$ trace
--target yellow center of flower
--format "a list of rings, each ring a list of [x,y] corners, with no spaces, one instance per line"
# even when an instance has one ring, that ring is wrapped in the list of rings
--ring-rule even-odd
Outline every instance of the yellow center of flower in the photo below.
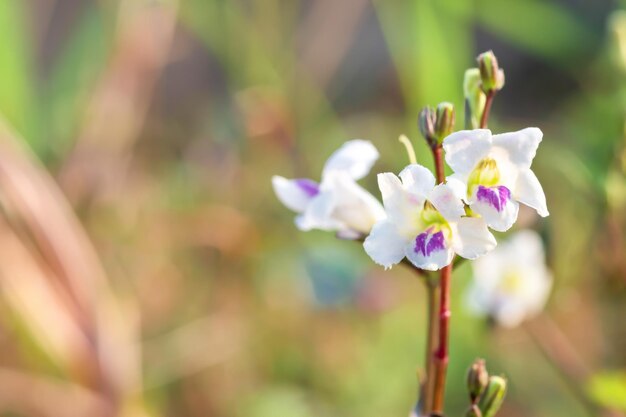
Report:
[[[477,186],[482,185],[486,187],[492,187],[499,184],[501,176],[496,161],[492,158],[483,158],[476,166],[470,174],[468,181],[468,197],[470,197]]]
[[[434,233],[442,230],[446,238],[449,238],[451,234],[451,230],[449,226],[447,221],[435,207],[429,201],[425,201],[423,209],[420,215],[420,219],[422,223],[424,229],[430,229]]]
[[[518,293],[521,289],[523,285],[523,278],[522,274],[518,271],[508,271],[504,276],[502,280],[500,285],[500,289],[505,293],[509,294],[513,294]]]

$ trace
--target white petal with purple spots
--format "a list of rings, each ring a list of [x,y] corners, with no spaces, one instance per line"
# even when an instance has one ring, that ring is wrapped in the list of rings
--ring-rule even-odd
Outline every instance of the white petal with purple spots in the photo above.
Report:
[[[290,209],[296,212],[303,212],[311,201],[319,192],[319,185],[314,181],[307,179],[299,179],[289,180],[280,176],[272,176],[272,185],[277,196],[282,203]]]
[[[511,132],[492,136],[489,130],[481,129],[457,132],[444,139],[443,145],[446,152],[446,161],[456,172],[448,178],[448,182],[457,197],[461,197],[469,204],[472,211],[481,215],[492,229],[499,231],[507,231],[517,219],[520,202],[536,209],[539,215],[548,216],[544,192],[537,178],[530,168],[543,135],[539,128],[527,128],[516,132]]]
[[[354,140],[347,142],[328,159],[323,171],[321,184],[309,179],[303,178],[289,180],[280,176],[273,176],[272,183],[276,194],[281,202],[290,209],[300,214],[295,220],[297,227],[305,231],[316,229],[340,232],[342,236],[358,237],[370,232],[373,225],[386,215],[380,203],[369,193],[354,181],[365,176],[378,157],[378,152],[370,142],[362,140]]]
[[[479,186],[475,191],[472,199],[470,199],[470,206],[473,211],[481,215],[489,227],[497,231],[503,232],[507,230],[514,224],[518,217],[519,205],[515,200],[511,199],[511,194],[507,187],[502,186],[490,187]]]
[[[413,241],[409,242],[405,247],[405,255],[417,268],[428,270],[438,270],[449,264],[452,260],[454,254],[442,230],[435,231],[431,229],[418,234]]]

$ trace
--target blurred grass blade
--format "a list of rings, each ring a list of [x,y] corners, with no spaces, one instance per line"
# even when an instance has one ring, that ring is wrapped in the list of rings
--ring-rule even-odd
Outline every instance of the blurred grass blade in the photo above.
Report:
[[[70,155],[60,173],[60,181],[73,202],[83,200],[106,191],[114,190],[124,176],[126,166],[146,115],[155,83],[169,56],[169,46],[173,39],[177,9],[174,1],[157,4],[123,1],[120,7],[120,17],[113,55],[96,88],[85,112],[85,119],[75,148]]]
[[[38,149],[40,144],[36,142],[35,129],[38,122],[36,113],[33,106],[34,102],[32,95],[33,76],[32,63],[32,49],[30,40],[27,36],[26,15],[26,9],[27,3],[20,0],[2,0],[0,4],[0,24],[3,36],[3,46],[0,50],[0,111],[29,141],[34,148]]]
[[[51,279],[58,278],[58,282],[52,282],[48,284],[63,291],[71,305],[69,309],[79,311],[75,316],[92,348],[90,365],[96,366],[96,383],[101,392],[105,393],[114,404],[127,395],[138,391],[141,383],[137,328],[138,319],[133,303],[121,303],[112,293],[108,278],[88,237],[58,188],[51,178],[5,124],[0,124],[0,188],[4,197],[2,202],[10,220],[21,233],[20,238],[33,247],[53,273],[45,276]],[[35,328],[46,319],[46,311],[36,310],[44,316],[31,321]],[[43,286],[39,285],[38,290],[41,295]]]
[[[93,5],[88,5],[77,23],[59,56],[53,64],[49,81],[45,87],[43,101],[47,111],[41,113],[46,119],[46,130],[49,135],[45,144],[47,152],[59,157],[65,154],[73,143],[69,140],[76,134],[79,123],[79,119],[88,101],[88,94],[92,91],[97,78],[105,64],[110,45],[111,29],[98,9]]]
[[[87,416],[102,417],[110,414],[107,404],[96,394],[77,385],[42,376],[38,374],[33,374],[12,370],[0,368],[0,409],[13,411],[22,415],[46,417],[83,417]]]
[[[92,381],[95,374],[93,370],[86,369],[80,370],[81,364],[91,366],[96,358],[91,349],[89,341],[78,324],[77,314],[71,311],[72,306],[58,290],[57,278],[51,276],[52,272],[44,269],[40,262],[32,256],[28,249],[13,232],[4,221],[0,219],[0,274],[2,278],[0,283],[4,294],[20,321],[26,324],[31,335],[56,364],[61,364],[66,372],[78,371],[77,377],[85,382],[83,376]]]
[[[241,327],[241,323],[227,317],[216,316],[198,319],[155,339],[147,341],[144,348],[146,361],[155,365],[146,368],[147,389],[151,389],[171,382],[175,380],[193,375],[211,366],[222,363],[226,360],[231,358],[247,344],[243,339],[244,334]]]
[[[471,27],[459,11],[432,1],[407,2],[389,1],[376,1],[375,4],[384,33],[402,83],[411,114],[416,114],[420,107],[427,104],[433,105],[443,101],[450,101],[462,109],[462,86],[461,82],[465,68],[473,64],[472,55]]]
[[[477,20],[487,29],[491,31],[496,35],[525,49],[553,63],[564,67],[568,65],[574,57],[584,51],[588,52],[599,43],[600,38],[567,9],[555,3],[537,0],[510,0],[505,2],[498,0],[483,0],[478,2]]]

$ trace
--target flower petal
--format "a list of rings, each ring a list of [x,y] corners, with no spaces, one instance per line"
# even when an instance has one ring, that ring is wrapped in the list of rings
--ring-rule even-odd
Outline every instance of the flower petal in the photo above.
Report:
[[[446,178],[446,183],[450,188],[453,192],[457,198],[463,201],[467,201],[468,197],[467,192],[467,177],[465,177],[460,174],[455,173],[451,175]]]
[[[525,229],[516,232],[498,248],[497,254],[506,259],[510,265],[519,268],[527,268],[532,266],[541,267],[545,267],[546,257],[544,246],[541,236],[535,231],[529,229]]]
[[[545,217],[549,215],[547,207],[545,194],[539,181],[534,173],[529,169],[527,170],[523,170],[519,173],[515,189],[514,197],[520,202],[530,207],[535,209],[540,216]]]
[[[404,257],[404,248],[408,241],[399,234],[396,225],[386,219],[374,225],[370,234],[365,240],[363,245],[366,252],[376,263],[390,269],[392,265],[399,263]]]
[[[367,191],[359,185],[350,176],[337,174],[331,179],[333,197],[335,201],[335,206],[331,214],[334,219],[339,221],[347,228],[364,234],[368,234],[376,222],[385,218],[386,214],[380,202]]]
[[[551,275],[545,264],[545,254],[540,236],[535,232],[528,230],[515,233],[508,241],[502,242],[493,252],[473,262],[474,278],[471,291],[468,295],[469,304],[473,311],[490,315],[501,325],[509,327],[515,326],[526,318],[535,314],[542,309],[548,296],[552,281]]]
[[[509,161],[515,165],[520,169],[529,169],[534,158],[538,147],[542,139],[543,133],[539,128],[532,127],[523,129],[518,131],[495,135],[493,136],[492,140],[494,147],[504,151]]]
[[[399,178],[395,175],[391,173],[380,173],[378,176],[378,184],[381,191],[383,203],[387,217],[398,224],[405,223],[411,218],[411,213],[417,215],[415,206],[423,205],[425,199],[415,201],[412,203],[409,199],[409,195],[405,190]]]
[[[508,302],[503,302],[494,307],[492,314],[499,325],[509,328],[515,327],[522,323],[526,315],[526,310],[525,306],[519,303],[508,300]]]
[[[328,175],[338,172],[346,173],[351,177],[356,180],[363,178],[369,171],[379,156],[378,152],[371,142],[365,140],[355,139],[345,143],[329,157],[324,167],[322,174],[322,183]]]
[[[445,151],[445,159],[449,166],[457,173],[467,175],[473,170],[477,163],[487,155],[491,146],[491,131],[487,129],[476,129],[474,130],[464,130],[453,133],[445,138],[443,142],[443,147]]]
[[[455,194],[453,189],[447,184],[439,184],[433,188],[428,197],[428,199],[447,221],[456,221],[465,214],[464,205],[462,201]]]
[[[296,179],[290,180],[280,176],[272,176],[272,184],[275,192],[279,200],[288,208],[296,212],[303,212],[311,201],[317,194],[319,192],[319,188],[318,184],[311,180],[305,179]]]
[[[478,186],[470,201],[470,208],[483,217],[489,227],[497,231],[503,232],[507,230],[514,224],[517,219],[519,209],[519,205],[516,200],[511,199],[510,192],[505,186],[491,187]]]
[[[462,257],[469,259],[475,259],[487,253],[495,248],[497,244],[496,239],[488,229],[484,220],[480,218],[470,217],[462,217],[456,225],[456,233],[454,233],[454,240],[453,247],[454,251]]]
[[[340,229],[345,226],[339,221],[331,216],[336,204],[335,197],[332,192],[322,192],[310,201],[306,209],[302,214],[296,217],[296,226],[303,231],[308,231],[314,229],[327,230],[327,231]]]
[[[401,171],[399,175],[405,190],[423,201],[432,190],[435,185],[435,178],[430,170],[418,164],[410,164]]]
[[[421,233],[412,240],[406,244],[404,249],[406,257],[418,268],[432,271],[441,269],[452,261],[454,253],[442,230],[435,233],[431,233],[427,231]]]

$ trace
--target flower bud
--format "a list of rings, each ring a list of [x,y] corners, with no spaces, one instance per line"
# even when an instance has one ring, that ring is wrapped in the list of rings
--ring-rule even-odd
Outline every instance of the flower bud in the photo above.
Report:
[[[482,417],[482,414],[480,410],[477,405],[474,404],[469,407],[464,416],[467,417]]]
[[[436,115],[435,110],[431,107],[428,106],[423,108],[419,114],[418,123],[419,130],[430,146],[434,146],[436,143],[435,127],[436,123]]]
[[[491,376],[489,380],[488,386],[479,401],[478,406],[480,409],[483,417],[494,417],[501,406],[506,393],[507,383],[505,379],[499,376]]]
[[[477,129],[479,125],[486,102],[486,96],[481,87],[482,80],[481,82],[480,70],[477,68],[471,68],[465,71],[463,88],[464,90],[464,95],[466,102],[469,107],[470,117],[468,118],[469,124],[466,128]]]
[[[454,129],[455,119],[455,112],[453,104],[448,102],[444,102],[437,105],[436,115],[435,136],[438,142],[441,143],[445,137],[452,133]]]
[[[489,382],[489,376],[485,365],[485,361],[481,359],[476,359],[469,369],[467,375],[467,386],[471,401],[474,403],[479,396],[483,393]]]
[[[479,69],[481,77],[482,90],[486,93],[492,93],[501,89],[504,85],[504,74],[503,70],[499,68],[497,60],[492,51],[488,51],[479,55],[477,59],[479,65]]]

